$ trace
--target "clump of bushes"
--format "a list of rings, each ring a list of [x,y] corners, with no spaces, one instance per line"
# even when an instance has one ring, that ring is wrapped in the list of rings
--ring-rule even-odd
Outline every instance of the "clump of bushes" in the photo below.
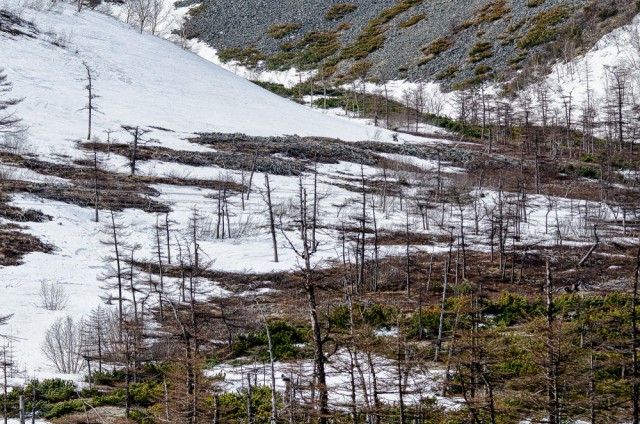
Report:
[[[598,13],[598,18],[603,21],[609,18],[616,16],[618,13],[618,9],[613,6],[611,6],[605,8]]]
[[[426,46],[422,47],[422,51],[425,56],[418,65],[424,64],[433,59],[442,53],[448,50],[453,46],[453,42],[445,37],[439,37]]]
[[[282,52],[270,57],[266,58],[266,65],[268,69],[277,70],[287,69],[291,67],[305,68],[307,65],[314,66],[338,52],[340,48],[340,44],[338,40],[339,30],[326,30],[324,31],[313,31],[306,34],[301,40],[294,44],[291,43],[280,45]]]
[[[293,32],[298,30],[300,28],[300,24],[296,23],[291,23],[287,24],[282,23],[276,24],[271,26],[267,31],[270,36],[275,39],[279,39],[283,38]]]
[[[556,26],[569,17],[569,12],[567,8],[562,6],[558,6],[541,12],[533,18],[533,26],[523,37],[518,43],[518,48],[527,49],[555,40],[557,35],[557,30]]]
[[[475,63],[489,57],[493,54],[492,50],[493,46],[490,42],[482,41],[475,44],[469,52],[470,62]]]
[[[341,19],[350,13],[354,12],[358,6],[354,4],[346,3],[339,3],[331,6],[325,15],[326,20],[337,20]]]
[[[451,66],[437,74],[436,74],[435,78],[438,80],[441,80],[454,77],[455,75],[460,69],[459,67],[454,65],[455,66]]]
[[[507,0],[498,0],[488,4],[483,7],[471,18],[464,22],[461,27],[466,28],[496,21],[502,18],[512,10],[507,5]]]
[[[426,18],[426,14],[419,14],[399,23],[397,27],[403,28],[407,28],[412,26],[425,19]]]
[[[282,320],[277,320],[268,324],[273,346],[274,356],[277,359],[298,358],[303,356],[303,350],[299,346],[307,342],[308,336],[308,329],[303,327],[295,327],[286,321]],[[233,347],[233,351],[234,355],[239,356],[249,353],[251,351],[255,352],[257,356],[265,360],[269,358],[268,343],[266,331],[264,328],[258,332],[239,336]]]
[[[492,70],[492,69],[490,66],[486,65],[483,65],[476,67],[474,71],[475,75],[482,75],[486,74]]]
[[[219,57],[222,62],[226,63],[234,60],[240,63],[242,66],[253,67],[257,66],[259,62],[267,59],[268,57],[253,46],[247,46],[243,48],[232,48],[224,50],[219,53]]]
[[[422,3],[425,0],[400,0],[396,5],[383,11],[375,18],[368,23],[363,29],[362,33],[358,35],[355,42],[344,48],[340,55],[340,59],[351,59],[360,60],[365,58],[371,53],[383,47],[384,45],[386,28],[385,25],[400,14]]]

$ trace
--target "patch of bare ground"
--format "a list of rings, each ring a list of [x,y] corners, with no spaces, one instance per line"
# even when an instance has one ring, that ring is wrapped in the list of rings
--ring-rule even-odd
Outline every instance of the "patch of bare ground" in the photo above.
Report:
[[[69,414],[57,419],[53,420],[52,423],[57,424],[122,424],[132,422],[125,417],[125,408],[121,407],[109,406],[91,407],[89,402],[87,405],[87,409],[85,413],[77,413]]]
[[[158,146],[137,146],[136,159],[140,161],[146,161],[153,160],[197,167],[211,167],[215,166],[224,169],[264,172],[275,175],[298,176],[305,170],[305,165],[298,161],[269,156],[250,154],[241,151],[225,152],[199,152],[174,150]],[[127,144],[121,144],[87,143],[82,146],[89,150],[95,149],[104,153],[110,152],[129,158],[132,154],[131,147]]]
[[[127,208],[141,209],[147,212],[162,213],[171,211],[168,206],[154,199],[160,194],[156,189],[152,188],[151,184],[162,184],[180,186],[190,186],[218,190],[224,189],[234,191],[242,191],[242,186],[231,181],[203,180],[184,178],[145,176],[131,176],[108,172],[102,169],[94,169],[92,160],[76,161],[72,166],[48,162],[7,152],[0,152],[0,160],[5,163],[25,168],[46,176],[62,178],[69,181],[68,185],[41,183],[13,180],[0,181],[0,185],[3,193],[30,193],[46,199],[60,201],[84,207],[95,206],[96,187],[98,191],[98,206],[103,209],[120,210]],[[3,213],[19,216],[26,214],[17,210],[0,210],[0,217]]]
[[[6,193],[10,190],[5,190],[4,183],[0,183],[0,187],[2,187],[2,191],[0,193],[0,218],[4,218],[11,221],[24,222],[42,222],[53,219],[51,217],[37,210],[31,209],[27,209],[25,210],[8,204],[10,198]]]
[[[379,233],[376,241],[378,245],[383,246],[390,245],[406,245],[407,243],[411,246],[429,246],[437,244],[449,243],[449,237],[445,235],[441,235],[417,233],[410,231],[409,233],[401,231],[384,231]]]
[[[36,237],[22,231],[28,228],[14,223],[5,223],[0,226],[0,266],[13,266],[22,264],[22,259],[25,255],[35,252],[49,253],[53,250],[53,246],[44,243]],[[11,221],[23,223],[30,222],[44,222],[52,219],[51,217],[37,210],[29,209],[24,210],[14,206],[9,205],[10,197],[7,193],[2,184],[0,184],[0,217]]]
[[[14,36],[23,36],[33,38],[37,32],[36,27],[30,22],[26,21],[18,16],[15,15],[6,10],[0,10],[0,33],[5,33]]]
[[[36,252],[49,253],[53,251],[53,246],[44,243],[36,237],[21,231],[27,228],[13,224],[0,225],[0,266],[13,266],[22,264],[22,259],[26,254]]]

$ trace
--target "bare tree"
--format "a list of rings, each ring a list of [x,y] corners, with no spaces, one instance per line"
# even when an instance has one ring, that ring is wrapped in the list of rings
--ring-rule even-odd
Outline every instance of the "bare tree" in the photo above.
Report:
[[[40,307],[44,308],[51,311],[57,311],[65,309],[68,303],[69,296],[63,286],[55,282],[49,282],[45,280],[41,280],[39,295],[40,299]]]
[[[133,15],[136,20],[139,27],[140,34],[142,33],[151,19],[152,19],[153,9],[152,5],[154,0],[132,0],[132,5]]]
[[[123,303],[124,301],[125,280],[126,274],[124,267],[125,262],[124,253],[126,246],[125,240],[127,236],[125,227],[120,220],[116,217],[115,213],[111,210],[111,220],[104,229],[105,237],[100,243],[113,247],[113,255],[108,257],[107,260],[114,265],[109,266],[108,271],[99,277],[106,283],[103,287],[108,293],[107,304],[110,304],[114,298],[112,293],[113,289],[117,291],[115,299],[118,303],[118,312],[119,332],[122,333],[122,328],[124,313]]]
[[[301,269],[304,275],[304,289],[307,295],[309,311],[309,315],[312,331],[312,338],[314,346],[314,380],[318,391],[319,407],[319,424],[325,424],[328,422],[328,414],[329,414],[327,381],[325,367],[326,360],[324,350],[325,339],[322,335],[322,331],[318,311],[318,305],[316,291],[316,281],[315,271],[312,265],[311,258],[314,252],[309,233],[311,229],[309,224],[307,192],[300,179],[299,186],[299,198],[300,204],[299,210],[301,246],[298,248],[283,230],[282,233],[292,249],[298,257],[303,263]]]
[[[273,206],[271,199],[271,191],[270,187],[268,174],[265,174],[265,180],[266,196],[265,200],[267,204],[268,208],[269,220],[269,226],[272,238],[273,247],[274,253],[274,262],[279,262],[278,255],[277,244],[275,223],[274,219]]]
[[[149,27],[152,35],[157,35],[160,31],[159,26],[163,24],[167,20],[170,15],[170,10],[166,8],[166,4],[164,0],[150,0]]]
[[[81,372],[84,368],[84,362],[81,353],[83,344],[81,330],[83,324],[82,320],[76,321],[70,316],[58,318],[47,330],[44,341],[41,347],[43,353],[48,360],[54,365],[58,372],[66,374],[75,374]]]
[[[86,76],[85,80],[87,83],[85,87],[87,91],[88,98],[87,103],[81,110],[88,110],[88,127],[87,140],[91,140],[92,130],[92,121],[94,113],[99,113],[98,109],[94,102],[95,99],[99,97],[99,96],[95,94],[93,83],[94,77],[94,72],[84,60],[82,63],[86,71]]]
[[[130,144],[130,154],[129,161],[131,172],[131,176],[134,176],[136,171],[137,154],[138,148],[141,143],[151,141],[147,139],[142,138],[152,130],[140,128],[139,126],[121,125],[122,129],[128,132],[133,138]]]
[[[16,117],[12,107],[19,103],[24,99],[11,98],[2,100],[2,97],[12,90],[12,83],[9,82],[3,68],[0,68],[0,132],[15,132],[15,125],[20,122],[20,119]]]

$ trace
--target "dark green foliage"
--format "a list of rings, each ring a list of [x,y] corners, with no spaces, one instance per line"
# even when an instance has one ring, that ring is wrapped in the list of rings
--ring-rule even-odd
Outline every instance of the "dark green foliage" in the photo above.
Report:
[[[142,411],[138,410],[132,410],[130,413],[130,419],[137,423],[142,424],[152,424],[155,422],[154,421],[151,415]]]
[[[64,415],[74,412],[80,412],[84,411],[84,405],[83,401],[75,399],[53,404],[43,405],[45,407],[38,409],[41,411],[43,418],[48,419],[58,418]]]
[[[431,114],[424,114],[427,122],[438,127],[472,138],[480,138],[481,134],[481,126],[466,123],[464,124],[446,116],[438,116]]]
[[[97,406],[113,405],[112,406],[124,405],[125,402],[126,392],[124,388],[119,388],[108,393],[106,393],[93,396],[92,401],[92,405]]]
[[[492,68],[490,66],[486,65],[480,65],[482,66],[478,66],[474,71],[475,74],[478,75],[482,75],[487,73],[491,71]]]
[[[220,413],[224,418],[224,422],[235,423],[246,422],[247,414],[247,403],[246,390],[241,393],[225,393],[219,396]],[[252,388],[252,404],[254,419],[256,423],[268,423],[271,412],[271,388],[264,386],[256,386]],[[279,408],[282,408],[282,401],[278,393],[278,401]]]
[[[577,166],[570,164],[563,169],[564,173],[572,175],[576,175],[584,178],[591,179],[599,179],[601,175],[600,169],[590,166]]]
[[[388,328],[397,325],[398,309],[378,304],[374,304],[368,305],[360,303],[353,303],[354,324],[359,325],[366,325],[367,327],[375,329],[380,328]],[[348,304],[334,307],[329,318],[331,325],[343,330],[349,328],[350,317]]]
[[[248,46],[243,48],[233,48],[221,51],[219,55],[220,60],[225,63],[235,60],[241,65],[249,67],[256,67],[259,62],[267,59],[267,56],[262,53],[256,48],[252,46]]]
[[[441,80],[453,77],[460,70],[459,66],[457,66],[453,65],[444,70],[437,74],[436,74],[435,78],[438,80]]]
[[[340,48],[340,44],[338,40],[339,33],[338,29],[334,31],[328,30],[326,31],[313,31],[306,34],[303,39],[294,44],[290,44],[286,45],[283,52],[270,57],[266,58],[266,64],[268,69],[275,70],[282,70],[294,67],[301,69],[313,68],[326,59],[337,53]]]
[[[294,88],[288,88],[281,84],[259,81],[254,79],[253,83],[282,97],[289,98],[296,97],[299,91]]]
[[[421,314],[418,312],[413,313],[411,318],[410,325],[407,332],[408,337],[416,339],[419,337],[419,322],[421,321],[423,330],[422,339],[432,339],[436,337],[439,329],[440,311],[438,307],[434,306],[430,306],[428,307],[423,307]],[[450,332],[452,324],[451,314],[446,314],[443,329]]]
[[[126,374],[124,370],[112,370],[114,371],[93,372],[92,376],[94,384],[100,385],[113,386],[119,382],[125,382]]]
[[[38,397],[39,397],[49,402],[54,403],[65,401],[75,397],[75,386],[73,382],[56,378],[57,379],[47,379],[38,384],[36,390]],[[34,382],[25,388],[25,393],[31,393]]]
[[[274,350],[274,357],[277,359],[286,359],[302,357],[304,353],[301,347],[296,346],[307,342],[308,329],[304,327],[295,327],[283,320],[279,320],[268,323]],[[234,355],[239,356],[255,351],[256,355],[265,360],[269,358],[268,341],[265,328],[257,333],[251,333],[244,335],[240,335],[233,347]]]
[[[462,28],[467,28],[493,22],[502,18],[512,10],[507,5],[507,0],[497,0],[486,5],[477,12],[473,17],[462,24]]]
[[[543,306],[540,298],[533,302],[526,298],[517,294],[504,292],[500,295],[498,299],[488,304],[485,312],[496,316],[494,320],[498,325],[509,326],[516,324],[525,322],[533,316],[543,313]]]
[[[450,40],[444,37],[441,37],[434,40],[428,45],[422,48],[422,52],[427,55],[432,55],[436,56],[442,53],[451,48],[453,44]]]
[[[609,18],[616,16],[618,13],[618,9],[612,6],[610,7],[605,8],[598,13],[598,18],[603,21]]]

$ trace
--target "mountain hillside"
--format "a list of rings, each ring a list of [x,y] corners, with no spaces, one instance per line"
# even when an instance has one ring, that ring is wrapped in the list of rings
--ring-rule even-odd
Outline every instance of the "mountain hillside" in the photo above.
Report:
[[[367,82],[351,85],[356,91],[309,84],[310,90],[263,84],[301,103],[281,98],[161,38],[130,27],[106,14],[151,4],[137,0],[90,9],[91,4],[24,0],[0,0],[0,385],[3,408],[12,419],[26,412],[55,423],[123,423],[384,422],[405,423],[630,422],[640,407],[640,316],[637,311],[640,270],[640,164],[637,74],[640,19],[605,36],[591,52],[518,91],[462,90],[442,95],[435,84],[379,84],[368,92]],[[380,42],[400,18],[430,5],[426,2],[379,3],[332,8],[331,25],[339,25],[359,10],[382,20],[372,31]],[[498,1],[480,13],[470,12],[458,35],[502,25],[507,2]],[[291,51],[294,58],[317,58],[337,48],[332,34],[316,33]],[[570,20],[558,7],[583,4],[532,0],[518,8]],[[441,39],[439,60],[457,61],[454,48]],[[272,27],[271,38],[295,36],[296,26]],[[229,7],[250,21],[254,12],[236,1]],[[622,9],[602,14],[603,23],[627,17]],[[360,61],[359,72],[373,72],[365,62],[384,51],[379,49]],[[492,60],[487,48],[477,48],[478,63]],[[190,15],[205,14],[210,6],[194,6]],[[409,29],[429,19],[425,16],[402,26]],[[382,15],[378,8],[400,7]]]
[[[449,0],[356,0],[339,2],[319,0],[303,1],[292,0],[227,2],[205,0],[199,3],[184,1],[177,4],[197,4],[189,14],[188,33],[208,43],[218,50],[222,60],[236,60],[248,66],[264,66],[271,69],[304,68],[320,68],[335,78],[369,77],[382,80],[410,78],[442,81],[447,85],[474,82],[499,76],[521,68],[535,57],[543,57],[542,63],[552,59],[566,60],[589,49],[602,35],[628,22],[638,12],[635,2],[624,0],[475,0],[462,2]]]
[[[31,254],[23,266],[2,269],[3,289],[0,304],[0,316],[13,313],[20,329],[10,331],[11,335],[30,334],[29,339],[16,343],[14,350],[30,372],[44,367],[44,360],[38,348],[47,323],[57,317],[47,312],[33,314],[28,308],[37,303],[40,280],[64,282],[75,300],[67,311],[77,316],[87,313],[99,303],[100,284],[96,279],[103,267],[101,257],[107,253],[100,245],[102,224],[91,224],[91,211],[50,199],[69,200],[63,192],[82,184],[82,166],[90,156],[78,143],[87,139],[88,122],[85,107],[88,99],[85,62],[92,72],[96,111],[93,118],[91,140],[103,143],[129,143],[132,137],[121,125],[138,126],[149,131],[145,137],[147,147],[155,149],[174,149],[184,155],[211,150],[186,139],[205,132],[240,133],[257,136],[287,135],[333,137],[352,141],[377,139],[391,141],[391,132],[322,113],[283,99],[160,38],[140,33],[111,17],[89,11],[78,14],[71,6],[62,4],[49,9],[35,10],[16,3],[6,4],[0,17],[0,64],[12,85],[11,97],[24,99],[14,109],[24,129],[19,135],[2,137],[1,175],[4,182],[2,202],[8,201],[6,194],[32,192],[39,187],[47,192],[48,202],[20,193],[12,201],[26,210],[38,207],[52,220],[33,224],[29,231],[44,241],[41,245],[32,240]],[[165,187],[177,209],[187,213],[194,204],[209,203],[197,185],[219,178],[231,164],[216,159],[214,168],[172,165],[171,150],[166,150],[164,164],[140,161],[137,172],[141,175],[156,175],[161,183],[184,179],[183,185],[193,179],[194,189]],[[235,249],[226,263],[242,270],[265,266],[252,257],[248,263],[245,258],[256,250]],[[105,155],[101,160],[105,169],[126,175],[129,171],[126,156]],[[129,215],[134,229],[149,226],[155,217],[139,212]],[[114,204],[118,210],[137,203],[116,199]],[[117,183],[120,191],[131,185],[125,179]],[[75,203],[91,202],[89,193],[85,200],[76,198]]]
[[[368,127],[313,111],[281,98],[160,38],[140,33],[111,17],[96,13],[76,14],[66,9],[37,12],[25,8],[18,13],[27,21],[9,26],[9,18],[0,25],[1,64],[13,86],[12,96],[24,99],[16,111],[29,128],[30,141],[41,152],[68,154],[75,140],[86,138],[87,127],[86,112],[81,111],[87,102],[85,62],[94,76],[95,103],[100,112],[94,115],[93,134],[102,138],[107,130],[113,131],[112,137],[123,139],[122,125],[157,127],[148,137],[162,139],[163,144],[174,142],[184,145],[182,139],[197,132],[241,132],[253,135],[339,136],[348,140],[373,139],[374,132]],[[34,20],[35,28],[25,22]]]

